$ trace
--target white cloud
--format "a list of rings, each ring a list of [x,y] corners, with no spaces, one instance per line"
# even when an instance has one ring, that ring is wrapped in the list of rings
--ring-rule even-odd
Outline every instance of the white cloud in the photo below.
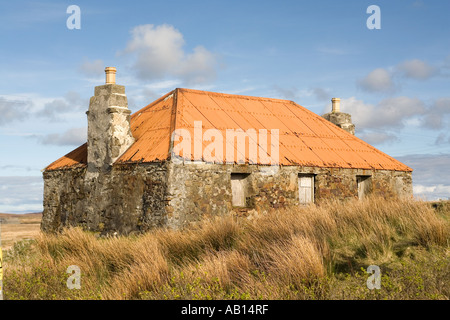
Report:
[[[181,84],[179,80],[162,80],[164,81],[159,81],[149,84],[145,85],[144,87],[147,89],[153,90],[172,89]]]
[[[448,165],[450,162],[450,154],[415,154],[411,155],[408,155],[396,157],[396,159],[407,165],[413,169],[413,191],[415,196],[430,200],[443,199],[450,198],[450,187],[448,169]]]
[[[70,90],[64,97],[51,100],[45,103],[41,109],[36,111],[35,114],[39,117],[43,117],[53,121],[61,121],[66,114],[73,113],[79,113],[80,111],[88,108],[88,101],[84,99],[76,92]]]
[[[409,60],[400,64],[395,68],[404,76],[410,78],[421,80],[425,80],[429,78],[437,73],[437,69],[431,66],[425,62],[418,59],[412,59],[414,60]]]
[[[435,101],[427,108],[426,112],[421,120],[422,120],[422,127],[430,129],[434,129],[434,130],[443,128],[448,126],[449,119],[450,113],[450,98],[440,98]]]
[[[431,129],[437,129],[442,128],[442,116],[438,114],[433,112],[428,112],[430,113],[426,114],[422,120],[422,127],[428,128]]]
[[[450,144],[450,135],[447,134],[449,133],[440,133],[437,137],[435,141],[435,144],[438,145],[446,144]]]
[[[183,36],[180,32],[172,26],[165,24],[157,26],[148,24],[138,26],[132,29],[131,33],[132,37],[121,54],[133,57],[134,61],[133,68],[139,78],[150,80],[158,79],[160,80],[167,76],[175,77],[179,77],[187,83],[193,84],[200,83],[205,83],[214,79],[216,75],[216,56],[202,46],[198,46],[194,48],[192,53],[185,52],[183,48],[185,44]]]
[[[176,73],[180,75],[187,83],[206,83],[212,81],[216,77],[216,73],[215,69],[216,59],[214,55],[202,46],[198,46],[194,48],[194,52],[187,55],[185,60],[181,63],[179,69]]]
[[[423,114],[427,113],[424,103],[419,99],[402,96],[397,97],[382,99],[378,104],[366,103],[353,97],[341,99],[341,111],[351,115],[353,124],[355,124],[356,135],[370,144],[375,145],[379,145],[385,143],[390,143],[399,141],[398,133],[400,129],[412,123],[421,122]],[[330,105],[324,107],[323,112],[327,112],[331,109]]]
[[[372,132],[367,132],[369,133],[364,133],[360,135],[358,133],[359,138],[368,143],[372,145],[378,145],[389,142],[394,142],[399,140],[399,139],[396,135],[388,133]]]
[[[7,123],[18,120],[23,120],[28,118],[31,105],[31,101],[21,100],[10,100],[0,96],[0,126]]]
[[[331,95],[331,94],[327,89],[319,88],[318,89],[317,87],[312,89],[312,92],[316,99],[320,101],[328,101],[332,98]]]
[[[380,102],[377,107],[377,111],[378,115],[377,119],[374,119],[373,123],[378,123],[379,126],[384,126],[403,127],[404,124],[403,121],[412,117],[423,114],[425,110],[424,103],[420,99],[416,98],[411,98],[403,96],[385,99]]]
[[[43,181],[42,177],[30,176],[0,176],[0,212],[5,213],[13,213],[36,212],[42,211],[43,195]]]
[[[72,110],[71,106],[65,99],[59,98],[51,101],[45,104],[43,108],[35,114],[39,117],[43,117],[55,122],[57,121],[61,121],[62,119],[62,115],[66,114]]]
[[[381,68],[377,68],[369,73],[366,77],[358,81],[359,86],[366,91],[371,92],[391,92],[395,91],[395,85],[393,81],[390,73],[385,69]]]
[[[182,81],[178,79],[163,80],[157,81],[147,84],[136,85],[128,91],[128,105],[130,109],[134,112],[145,106],[181,85]]]
[[[425,107],[422,101],[416,98],[412,98],[401,96],[400,97],[388,98],[381,101],[376,105],[364,103],[362,100],[358,100],[354,97],[345,99],[341,99],[341,111],[351,114],[353,122],[358,130],[385,128],[403,128],[405,120],[423,114],[425,111]]]
[[[444,98],[440,98],[436,100],[434,105],[435,107],[434,109],[441,114],[450,114],[450,98],[446,97]]]
[[[276,96],[285,99],[295,101],[299,101],[305,97],[313,97],[320,101],[331,101],[332,96],[328,89],[318,87],[307,89],[300,90],[295,87],[285,88],[287,87],[282,87],[275,85],[271,88],[273,88],[274,92],[271,96]]]
[[[439,184],[440,185],[429,186],[417,185],[413,185],[413,194],[418,198],[425,200],[430,200],[428,201],[441,199],[445,200],[450,199],[450,187],[449,185],[445,185]]]
[[[413,180],[417,183],[426,186],[433,186],[441,184],[444,185],[450,185],[450,180],[448,174],[443,174],[448,172],[448,166],[450,162],[450,154],[414,154],[412,155],[399,156],[395,158],[404,163],[413,169]]]
[[[45,145],[72,146],[79,146],[87,141],[87,130],[86,126],[81,128],[72,128],[68,130],[61,134],[49,134],[39,138],[40,142]]]
[[[282,99],[290,100],[294,101],[298,101],[302,94],[301,95],[301,91],[294,87],[288,88],[283,88],[276,85],[275,86],[274,84],[273,89],[275,91],[273,95],[276,97],[280,97]]]
[[[401,78],[409,78],[417,80],[426,80],[440,73],[442,73],[446,66],[446,62],[439,68],[432,66],[426,62],[419,59],[412,59],[400,63],[394,67],[388,68],[379,68],[375,69],[357,82],[358,86],[368,92],[375,92],[392,93],[398,90]],[[395,78],[397,81],[393,82]]]
[[[88,61],[90,60],[85,60],[79,67],[79,71],[87,76],[98,76],[103,74],[104,70],[104,63],[102,60],[98,59],[99,60]]]
[[[137,55],[137,60],[134,66],[140,77],[146,79],[154,79],[164,76],[167,71],[173,72],[173,70],[183,58],[184,54],[183,50],[184,40],[182,34],[172,26],[163,24],[159,26],[147,25],[140,25],[131,30],[132,37],[124,51],[125,54],[134,53]]]

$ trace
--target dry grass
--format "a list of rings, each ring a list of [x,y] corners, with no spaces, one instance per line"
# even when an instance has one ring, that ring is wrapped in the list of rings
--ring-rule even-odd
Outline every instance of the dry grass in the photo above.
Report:
[[[35,242],[19,243],[5,257],[5,298],[11,299],[317,299],[449,299],[450,269],[449,265],[450,211],[448,207],[438,210],[433,209],[428,203],[409,200],[386,200],[378,198],[370,198],[364,201],[323,202],[311,207],[280,210],[248,220],[229,217],[203,221],[196,226],[182,230],[160,230],[134,237],[97,238],[94,234],[75,228],[66,230],[60,235],[40,235]],[[368,275],[363,271],[370,264],[379,265],[383,275],[381,290],[370,291],[365,285]],[[67,275],[65,271],[69,265],[78,265],[82,272],[81,290],[69,290],[66,286]]]
[[[2,249],[10,249],[14,243],[19,241],[29,239],[33,239],[37,237],[40,231],[40,222],[43,214],[6,214],[0,213],[0,219],[4,219],[9,223],[1,225],[1,231]]]

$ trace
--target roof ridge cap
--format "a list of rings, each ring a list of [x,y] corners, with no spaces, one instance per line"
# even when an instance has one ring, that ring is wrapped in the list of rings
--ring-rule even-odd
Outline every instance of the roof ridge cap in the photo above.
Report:
[[[178,107],[178,93],[182,91],[184,89],[180,88],[175,88],[172,92],[173,98],[171,114],[170,125],[169,133],[170,137],[169,148],[168,153],[168,159],[171,159],[174,144],[173,142],[172,135],[176,128],[177,119]]]
[[[295,103],[294,101],[286,99],[272,98],[266,97],[262,97],[246,95],[235,94],[218,92],[203,90],[196,89],[182,88],[177,88],[176,90],[194,93],[199,93],[216,95],[225,96],[231,96],[237,98],[243,98],[255,100],[279,101]]]
[[[131,117],[134,117],[145,111],[153,106],[157,104],[168,97],[172,94],[174,94],[177,89],[173,89],[175,90],[172,90],[155,100],[149,104],[136,111],[131,114]]]

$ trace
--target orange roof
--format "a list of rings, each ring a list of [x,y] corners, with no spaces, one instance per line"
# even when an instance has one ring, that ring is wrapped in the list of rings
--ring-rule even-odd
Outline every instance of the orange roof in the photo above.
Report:
[[[172,132],[176,129],[186,129],[194,138],[194,121],[201,121],[203,133],[210,128],[221,131],[225,145],[227,129],[241,130],[255,129],[258,134],[260,129],[266,129],[270,138],[271,129],[279,129],[279,165],[299,165],[303,166],[393,170],[400,171],[413,171],[410,168],[314,113],[291,101],[285,100],[225,94],[187,89],[176,89],[131,115],[131,131],[136,141],[115,163],[159,162],[169,159],[171,150],[170,143]],[[85,165],[87,161],[87,145],[85,144],[49,165],[45,170],[51,170]],[[245,148],[245,163],[252,163],[262,163],[259,157],[253,162],[249,155],[249,142]],[[215,155],[202,160],[225,162],[226,147],[223,147],[223,157],[219,158]],[[194,139],[191,140],[191,160],[201,160],[194,151]],[[268,143],[267,151],[259,139],[256,143],[271,154],[270,139],[262,140]],[[234,161],[238,160],[238,153],[244,153],[235,143]],[[212,142],[202,141],[202,151]]]

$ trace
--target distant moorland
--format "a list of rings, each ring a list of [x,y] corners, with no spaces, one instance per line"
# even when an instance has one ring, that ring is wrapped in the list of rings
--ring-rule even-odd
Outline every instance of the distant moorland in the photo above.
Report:
[[[0,213],[0,218],[3,222],[1,226],[1,243],[4,250],[10,248],[15,242],[27,239],[32,239],[36,238],[39,233],[40,229],[40,224],[42,217],[42,213],[16,214],[12,214]]]

